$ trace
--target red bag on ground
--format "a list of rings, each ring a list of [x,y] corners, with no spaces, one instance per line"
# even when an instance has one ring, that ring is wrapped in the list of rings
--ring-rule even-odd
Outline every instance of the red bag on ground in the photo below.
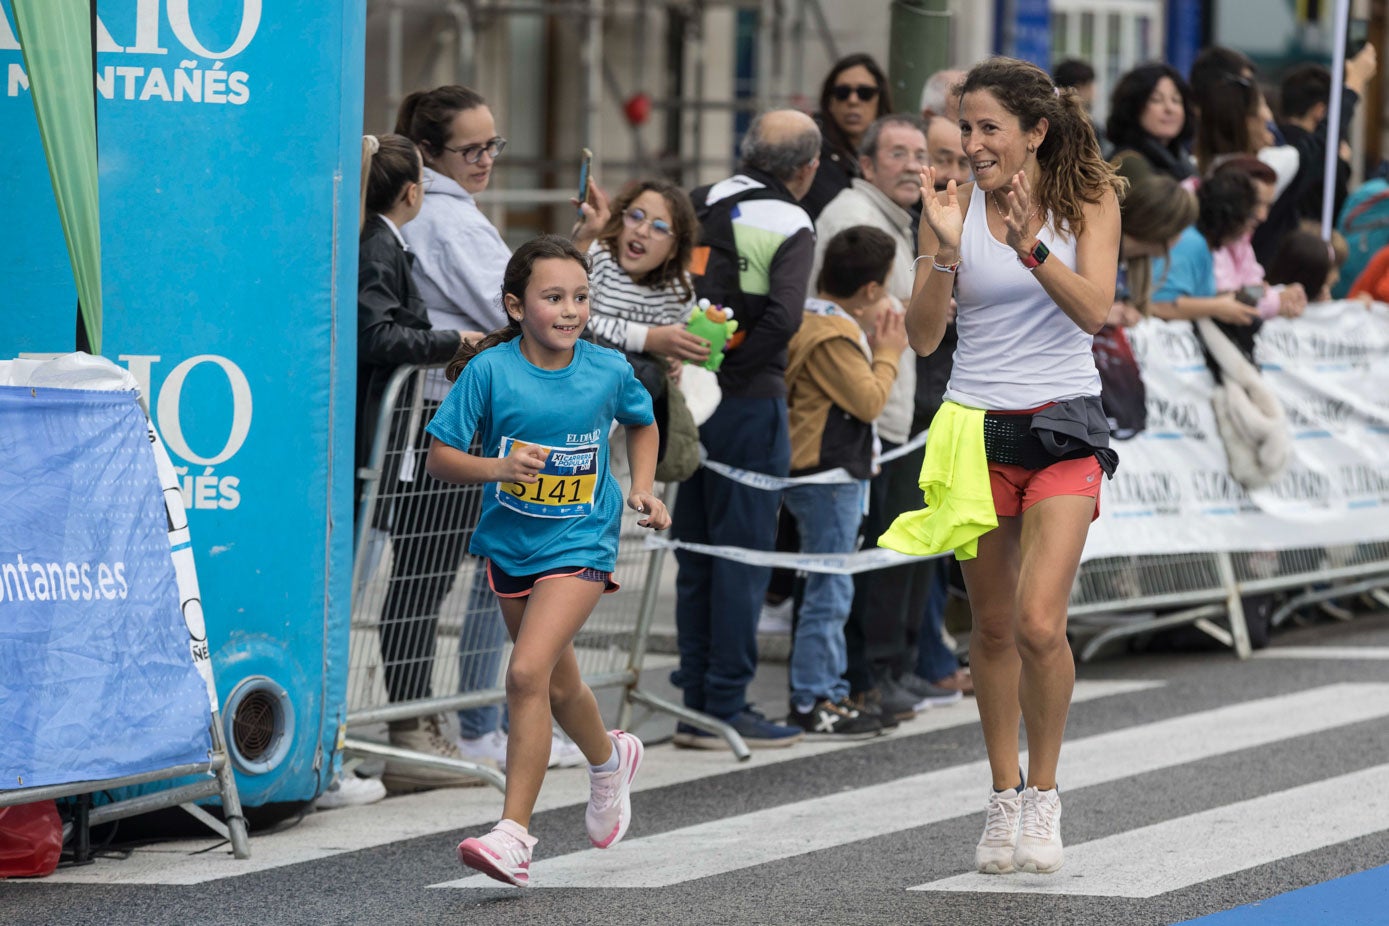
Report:
[[[51,874],[57,867],[61,853],[63,837],[62,823],[54,800],[0,808],[0,878],[43,876]]]

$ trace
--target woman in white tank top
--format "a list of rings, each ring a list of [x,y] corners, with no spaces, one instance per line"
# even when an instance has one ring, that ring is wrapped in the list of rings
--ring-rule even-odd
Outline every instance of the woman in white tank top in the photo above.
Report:
[[[957,190],[953,181],[937,196],[931,168],[922,169],[923,214],[914,291],[906,318],[911,345],[923,356],[935,350],[945,330],[953,291],[958,293],[958,344],[947,400],[988,413],[1033,411],[1055,403],[1073,424],[1098,405],[1099,381],[1091,352],[1091,337],[1103,324],[1113,300],[1120,238],[1118,195],[1125,185],[1103,159],[1086,113],[1072,90],[1058,91],[1045,71],[1024,62],[997,57],[972,68],[960,88],[962,139],[976,181]],[[999,526],[978,539],[978,558],[962,563],[973,615],[970,661],[993,780],[984,834],[976,850],[976,866],[985,873],[1057,871],[1063,863],[1056,770],[1074,679],[1074,665],[1066,634],[1067,606],[1090,521],[1097,513],[1101,466],[1110,473],[1114,462],[1103,423],[1072,454],[1039,456],[1023,443],[1038,440],[1031,416],[985,414],[989,475]],[[1018,717],[1024,722],[1030,754],[1025,785],[1019,764]]]

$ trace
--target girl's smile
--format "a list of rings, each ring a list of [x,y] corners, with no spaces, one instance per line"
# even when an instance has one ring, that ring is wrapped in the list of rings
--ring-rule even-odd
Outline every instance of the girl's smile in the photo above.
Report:
[[[543,258],[535,261],[526,289],[524,303],[509,294],[506,298],[508,314],[519,321],[523,335],[519,349],[528,361],[543,369],[560,369],[568,365],[572,357],[573,349],[589,318],[588,279],[584,267],[574,260],[559,258]]]

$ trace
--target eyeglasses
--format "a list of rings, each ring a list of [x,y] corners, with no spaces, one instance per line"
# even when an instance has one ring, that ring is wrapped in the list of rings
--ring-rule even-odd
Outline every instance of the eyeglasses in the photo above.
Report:
[[[873,102],[879,91],[879,87],[872,85],[846,85],[835,85],[832,89],[832,94],[837,101],[844,102],[848,101],[852,95],[857,95],[858,99],[864,102]]]
[[[478,163],[481,159],[484,152],[493,159],[497,158],[507,145],[507,139],[497,136],[484,143],[458,147],[442,146],[443,150],[459,154],[466,163]]]
[[[650,219],[641,208],[633,208],[623,213],[623,220],[626,227],[634,230],[638,229],[644,225],[648,225],[653,236],[660,238],[668,238],[674,235],[673,229],[669,223],[661,219]]]
[[[428,192],[431,188],[433,184],[432,178],[426,177],[422,177],[415,182],[420,187],[423,192]]]

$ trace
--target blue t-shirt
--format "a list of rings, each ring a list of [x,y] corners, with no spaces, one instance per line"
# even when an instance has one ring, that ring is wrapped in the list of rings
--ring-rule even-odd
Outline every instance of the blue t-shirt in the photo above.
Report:
[[[1161,258],[1154,258],[1152,265],[1152,278],[1155,289],[1151,297],[1152,302],[1174,302],[1178,296],[1199,297],[1213,297],[1217,295],[1213,255],[1207,243],[1196,227],[1192,226],[1185,230],[1170,251],[1170,262]]]
[[[519,338],[481,352],[467,364],[426,429],[432,436],[466,453],[476,432],[486,453],[500,457],[519,445],[534,444],[551,449],[547,462],[534,485],[486,483],[483,488],[482,514],[469,546],[472,553],[491,559],[502,572],[521,577],[557,567],[587,567],[605,571],[615,570],[623,494],[609,469],[608,435],[614,420],[625,425],[648,425],[654,421],[651,399],[622,353],[579,340],[569,366],[558,370],[544,370],[530,363],[521,353]]]

